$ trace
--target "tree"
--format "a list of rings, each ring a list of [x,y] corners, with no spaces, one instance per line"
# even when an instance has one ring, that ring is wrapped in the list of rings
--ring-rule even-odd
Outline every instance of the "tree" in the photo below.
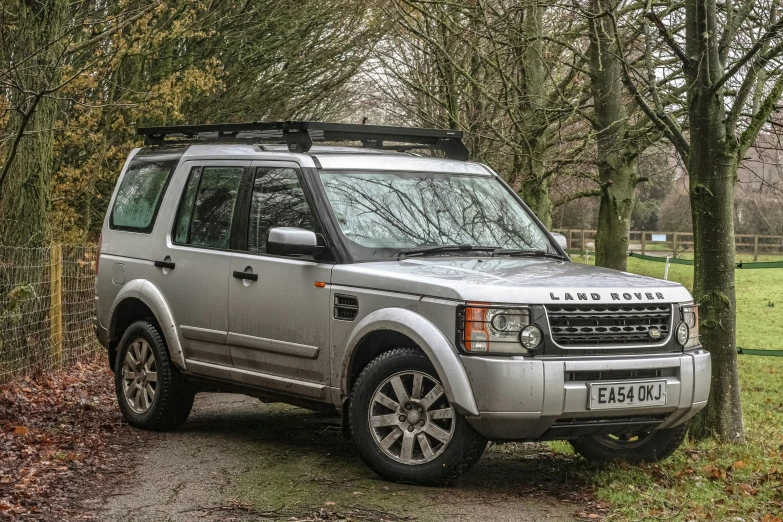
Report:
[[[382,68],[375,76],[393,110],[398,110],[406,123],[429,126],[445,126],[465,130],[472,158],[490,163],[521,195],[546,226],[550,226],[552,207],[574,199],[566,196],[553,203],[550,193],[552,177],[564,173],[563,162],[555,161],[554,150],[574,161],[584,149],[584,139],[575,124],[580,119],[571,108],[582,87],[577,80],[578,69],[566,64],[583,58],[571,52],[571,46],[561,43],[571,35],[576,18],[552,10],[549,3],[541,0],[526,0],[521,2],[485,1],[446,1],[394,0],[389,2],[394,16],[390,35],[375,55]],[[559,40],[550,37],[552,32],[563,36]]]
[[[0,57],[9,65],[0,73],[8,101],[8,127],[12,130],[4,155],[4,160],[0,173],[0,244],[9,245],[23,244],[33,240],[41,240],[46,226],[47,194],[52,171],[53,130],[56,119],[56,103],[51,94],[57,90],[62,78],[63,55],[68,43],[62,35],[68,24],[68,1],[54,0],[42,3],[18,1],[2,9]]]
[[[587,50],[593,109],[591,123],[596,134],[600,197],[598,224],[595,244],[597,265],[626,271],[631,217],[634,205],[636,185],[640,181],[637,177],[637,157],[655,138],[650,139],[647,130],[648,121],[643,117],[635,126],[631,124],[627,96],[622,83],[622,63],[618,51],[618,38],[622,38],[609,18],[600,13],[614,11],[620,3],[616,0],[591,0],[588,22],[589,45]],[[637,108],[630,106],[630,113]]]
[[[736,349],[735,252],[733,210],[738,166],[775,110],[783,89],[783,71],[780,66],[783,44],[779,38],[783,23],[778,17],[779,0],[720,2],[716,0],[687,0],[681,5],[668,7],[658,15],[654,10],[647,13],[648,18],[658,29],[664,48],[646,54],[645,60],[656,63],[658,76],[644,93],[637,88],[632,65],[624,61],[624,81],[647,115],[676,148],[688,171],[695,246],[694,297],[701,306],[700,334],[703,344],[712,354],[712,385],[709,404],[691,427],[697,435],[714,434],[727,441],[742,441],[744,437],[738,378]],[[657,97],[657,86],[667,83],[674,90],[681,87],[688,94],[685,106],[664,107]],[[663,73],[675,59],[680,64],[685,81],[680,84]],[[613,11],[606,14],[616,22]]]
[[[48,238],[47,216],[49,187],[54,169],[53,155],[59,92],[84,71],[70,66],[73,60],[80,62],[89,70],[91,52],[106,38],[136,20],[156,4],[146,6],[139,11],[128,11],[117,17],[104,18],[100,9],[94,12],[91,4],[52,0],[41,2],[15,0],[0,12],[0,80],[7,103],[5,127],[5,142],[2,147],[2,166],[0,170],[0,244],[15,245],[39,242]]]

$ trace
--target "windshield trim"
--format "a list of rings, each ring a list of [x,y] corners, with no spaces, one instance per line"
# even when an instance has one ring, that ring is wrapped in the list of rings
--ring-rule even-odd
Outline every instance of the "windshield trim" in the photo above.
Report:
[[[529,218],[545,236],[549,242],[549,247],[562,256],[564,261],[570,261],[569,257],[542,222],[521,198],[502,177],[485,164],[477,164],[484,168],[488,174],[420,170],[364,169],[323,168],[313,169],[316,180],[317,190],[320,194],[319,201],[323,207],[318,211],[323,211],[331,229],[329,235],[333,235],[335,241],[340,243],[342,252],[347,259],[344,260],[349,264],[371,262],[397,261],[397,253],[390,250],[389,256],[364,258],[357,256],[349,247],[350,241],[344,234],[334,212],[331,201],[324,186],[322,176],[332,174],[357,175],[365,174],[430,175],[434,177],[466,177],[497,180],[512,198],[518,203]],[[478,251],[461,253],[460,257],[487,257]]]

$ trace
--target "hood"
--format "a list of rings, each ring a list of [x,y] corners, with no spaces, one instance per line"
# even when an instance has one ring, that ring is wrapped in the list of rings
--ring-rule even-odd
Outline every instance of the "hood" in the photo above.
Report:
[[[678,283],[582,264],[543,258],[524,258],[502,257],[495,258],[433,257],[334,266],[332,284],[359,287],[459,300],[515,304],[562,304],[583,302],[598,303],[670,302],[686,302],[692,299],[690,293]]]

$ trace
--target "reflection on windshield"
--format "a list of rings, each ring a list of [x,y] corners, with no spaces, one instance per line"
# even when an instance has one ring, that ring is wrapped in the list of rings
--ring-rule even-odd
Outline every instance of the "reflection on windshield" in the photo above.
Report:
[[[422,173],[345,173],[323,172],[321,177],[333,210],[343,233],[350,241],[351,249],[358,258],[390,257],[391,253],[400,249],[428,246],[465,244],[486,246],[490,245],[502,248],[555,252],[544,233],[532,220],[524,209],[497,179],[488,177]]]

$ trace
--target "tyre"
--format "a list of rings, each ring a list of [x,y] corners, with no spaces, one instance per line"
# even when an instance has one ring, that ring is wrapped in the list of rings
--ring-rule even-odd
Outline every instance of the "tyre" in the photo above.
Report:
[[[630,463],[649,462],[654,462],[662,460],[673,454],[683,441],[687,430],[687,422],[674,428],[638,433],[627,433],[619,435],[594,435],[570,441],[573,448],[588,461],[601,463],[613,461],[622,461]]]
[[[144,320],[132,324],[127,328],[117,348],[117,356],[115,362],[115,389],[121,411],[132,426],[148,430],[159,431],[171,430],[178,427],[185,422],[191,410],[195,394],[194,388],[171,362],[166,345],[156,327]]]
[[[419,351],[411,348],[400,348],[385,353],[376,358],[362,371],[353,388],[349,414],[351,434],[362,458],[369,467],[384,479],[427,485],[438,485],[454,480],[473,466],[485,450],[487,443],[450,404],[433,366],[427,357]]]

